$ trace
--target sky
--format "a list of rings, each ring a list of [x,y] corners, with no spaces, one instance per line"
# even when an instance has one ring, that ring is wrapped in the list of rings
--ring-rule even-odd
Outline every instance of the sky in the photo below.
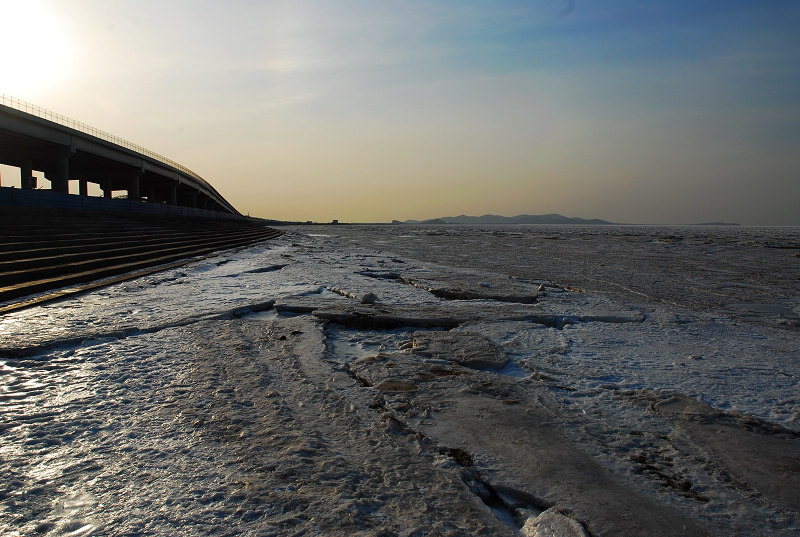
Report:
[[[99,128],[173,159],[204,177],[243,214],[280,220],[369,222],[487,214],[559,214],[638,224],[683,224],[718,221],[755,225],[800,225],[800,1],[532,0],[525,1],[263,0],[0,0],[0,91]],[[0,168],[4,185],[14,170]]]

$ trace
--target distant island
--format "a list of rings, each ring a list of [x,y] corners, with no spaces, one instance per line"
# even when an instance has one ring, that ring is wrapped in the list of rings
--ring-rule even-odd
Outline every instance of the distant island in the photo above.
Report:
[[[489,214],[481,216],[471,216],[463,215],[452,217],[444,217],[426,220],[409,220],[403,221],[393,220],[391,224],[488,224],[562,224],[585,225],[617,225],[614,223],[599,219],[588,219],[573,217],[567,217],[559,214],[531,215],[526,214],[509,217]]]

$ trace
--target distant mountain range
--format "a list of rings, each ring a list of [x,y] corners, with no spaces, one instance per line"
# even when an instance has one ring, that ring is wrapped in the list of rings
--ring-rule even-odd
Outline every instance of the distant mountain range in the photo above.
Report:
[[[510,217],[495,215],[472,216],[462,215],[454,217],[444,217],[422,221],[416,220],[410,220],[402,221],[393,220],[392,224],[562,224],[585,225],[614,225],[614,223],[599,219],[588,219],[572,217],[568,217],[558,214],[534,215],[521,215]]]

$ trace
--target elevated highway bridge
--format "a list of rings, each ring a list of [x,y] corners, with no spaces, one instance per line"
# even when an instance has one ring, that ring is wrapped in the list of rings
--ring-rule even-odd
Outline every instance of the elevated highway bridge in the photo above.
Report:
[[[126,191],[128,200],[136,203],[143,202],[195,209],[199,213],[207,211],[221,215],[241,216],[239,212],[204,179],[189,169],[152,151],[90,126],[8,96],[0,94],[0,163],[20,168],[20,189],[30,191],[45,186],[39,185],[33,171],[41,171],[49,182],[51,193],[69,194],[69,181],[77,181],[79,196],[88,197],[88,183],[98,184],[105,198],[111,198],[114,191]]]
[[[0,94],[0,163],[20,168],[20,189],[0,185],[0,315],[22,308],[64,298],[102,286],[164,270],[232,248],[245,248],[282,235],[263,220],[243,216],[205,180],[187,168],[156,153],[89,126],[18,100]],[[98,184],[104,196],[89,196],[89,183]],[[113,199],[112,192],[126,191],[128,199]],[[78,181],[77,195],[70,193],[70,181]],[[49,185],[37,185],[42,171]]]

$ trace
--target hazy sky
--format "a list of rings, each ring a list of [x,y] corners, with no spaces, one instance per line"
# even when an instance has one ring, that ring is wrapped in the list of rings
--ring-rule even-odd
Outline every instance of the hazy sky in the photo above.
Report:
[[[800,225],[800,1],[534,0],[510,2],[433,1],[79,0],[0,0],[0,91],[98,127],[178,161],[208,179],[238,210],[258,217],[299,220],[386,221],[469,214],[560,214],[635,223],[684,223],[728,221],[750,224]]]

